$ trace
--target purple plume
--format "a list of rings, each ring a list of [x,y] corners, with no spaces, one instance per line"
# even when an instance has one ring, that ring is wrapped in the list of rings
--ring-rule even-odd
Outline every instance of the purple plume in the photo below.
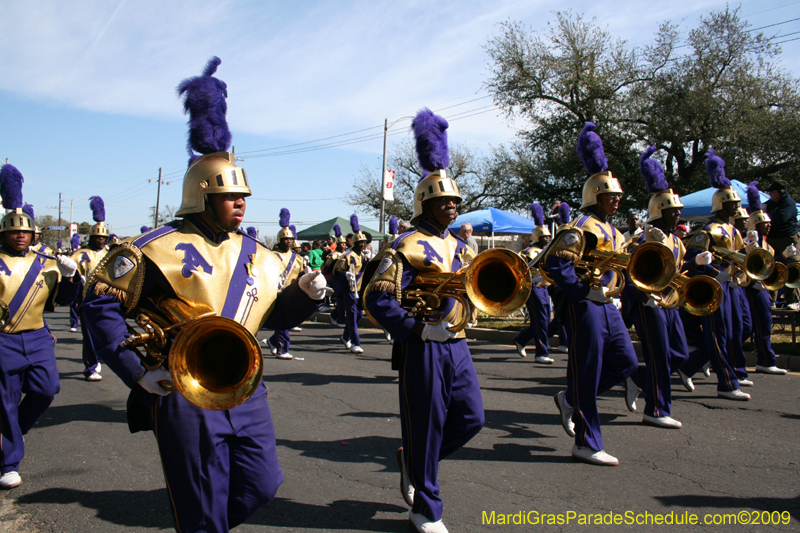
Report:
[[[339,224],[334,224],[333,227],[334,234],[336,238],[341,237],[342,233],[341,228]]]
[[[256,228],[251,226],[252,227],[247,227],[246,230],[247,235],[248,235],[254,239],[257,239],[257,232]]]
[[[647,191],[652,194],[664,190],[669,189],[669,184],[666,180],[664,170],[659,161],[651,158],[651,155],[658,149],[654,146],[649,146],[640,157],[640,172],[645,181]]]
[[[144,225],[140,227],[140,233],[142,234],[146,233],[150,231],[150,229],[148,226]]]
[[[360,232],[360,227],[357,215],[353,214],[350,218],[350,224],[353,232],[355,233]]]
[[[758,181],[753,181],[747,186],[746,191],[750,213],[762,210],[762,205],[758,187]]]
[[[532,217],[536,226],[540,226],[544,224],[544,212],[542,206],[538,203],[531,203],[529,205]]]
[[[76,233],[72,235],[70,245],[71,243],[71,248],[74,250],[78,249],[80,245],[80,238],[79,234]]]
[[[93,214],[93,220],[96,222],[101,222],[105,221],[106,217],[104,205],[104,202],[101,197],[97,196],[93,196],[89,198],[90,202],[90,208]]]
[[[109,241],[113,241],[115,238],[119,238],[118,237],[115,233],[111,233],[113,234],[110,234],[108,239]]]
[[[389,234],[393,235],[397,234],[398,228],[398,223],[397,219],[395,215],[391,215],[391,216],[388,223],[389,230]]]
[[[718,189],[731,186],[730,180],[726,177],[724,168],[725,166],[725,161],[718,156],[715,155],[715,152],[712,147],[706,155],[705,165],[710,179],[710,185],[713,187]]]
[[[25,203],[22,208],[23,212],[28,215],[35,224],[35,218],[34,209],[32,205],[27,203]]]
[[[587,121],[578,139],[577,150],[580,159],[586,172],[590,174],[595,174],[607,170],[607,159],[603,149],[602,139],[594,131],[596,128],[595,124]]]
[[[423,108],[412,121],[411,127],[415,135],[417,155],[422,169],[429,173],[439,169],[446,169],[449,165],[449,153],[447,141],[447,133],[448,123],[443,117],[436,115],[427,108]]]
[[[201,154],[206,154],[219,151],[227,151],[231,144],[231,136],[225,116],[227,111],[227,86],[224,82],[212,76],[222,62],[216,55],[208,61],[202,75],[185,79],[181,82],[177,88],[178,95],[184,97],[184,111],[189,114],[189,139],[187,147],[190,158],[189,164],[198,157],[194,152]]]
[[[289,228],[292,232],[292,234],[295,240],[297,238],[297,234],[295,225],[290,225]]]
[[[562,201],[558,209],[558,216],[561,224],[566,224],[570,222],[570,213],[571,209],[568,203],[564,201]]]
[[[0,197],[2,198],[3,206],[6,210],[10,210],[23,207],[22,185],[25,180],[19,170],[11,164],[4,164],[0,170]]]
[[[63,246],[63,244],[61,240],[58,240],[56,244],[57,248],[57,249],[61,249]]]
[[[279,224],[282,228],[284,227],[288,227],[290,223],[290,211],[286,208],[281,208],[279,216]]]

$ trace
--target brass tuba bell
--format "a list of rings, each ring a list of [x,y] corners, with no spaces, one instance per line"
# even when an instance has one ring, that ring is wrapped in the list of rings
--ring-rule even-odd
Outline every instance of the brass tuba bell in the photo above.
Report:
[[[772,254],[762,248],[756,248],[746,254],[735,252],[715,246],[710,246],[709,250],[718,258],[719,262],[727,262],[731,263],[736,271],[731,277],[735,278],[738,274],[742,274],[751,280],[762,281],[766,279],[772,274],[776,263]]]
[[[761,281],[762,284],[767,291],[776,291],[784,287],[788,280],[789,272],[787,266],[779,262],[775,262],[774,269],[772,273],[765,279]]]
[[[432,325],[441,322],[440,307],[446,298],[456,299],[461,305],[459,319],[448,330],[455,332],[463,330],[469,321],[471,305],[489,316],[505,316],[519,309],[527,301],[532,285],[528,265],[517,253],[501,248],[493,248],[480,253],[466,266],[454,273],[440,272],[424,272],[415,277],[403,291],[403,300],[416,302],[409,310],[409,316],[421,318]]]
[[[659,242],[643,242],[631,253],[612,252],[593,250],[588,253],[586,259],[574,262],[576,266],[587,269],[591,278],[599,281],[601,274],[603,270],[613,270],[617,273],[618,285],[614,288],[605,292],[606,296],[613,297],[619,295],[624,287],[625,279],[622,270],[626,270],[633,285],[643,292],[654,293],[660,292],[669,286],[670,282],[677,274],[677,266],[673,252],[665,245]]]
[[[658,302],[660,306],[666,309],[674,309],[682,306],[688,313],[697,316],[705,316],[713,313],[720,307],[724,294],[721,284],[715,278],[705,275],[691,277],[681,274],[670,282],[671,291]]]
[[[787,272],[787,279],[785,283],[786,288],[792,289],[800,287],[800,263],[794,262],[786,264]]]
[[[133,348],[150,371],[163,365],[165,357],[163,353],[170,337],[174,338],[169,354],[168,364],[172,382],[165,381],[159,382],[166,390],[176,390],[192,403],[204,409],[217,410],[227,410],[242,404],[254,393],[262,378],[263,368],[261,348],[251,332],[234,320],[219,316],[208,308],[191,307],[181,299],[163,297],[152,300],[158,312],[140,309],[135,321],[144,331],[139,333],[129,325],[130,335],[120,346]],[[141,354],[135,346],[143,346],[148,355]]]

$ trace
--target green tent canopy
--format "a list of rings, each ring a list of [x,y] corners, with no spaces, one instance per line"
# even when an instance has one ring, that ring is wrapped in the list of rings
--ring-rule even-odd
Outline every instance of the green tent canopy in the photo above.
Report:
[[[340,224],[343,236],[352,233],[350,225],[349,218],[336,217],[313,226],[297,232],[297,239],[301,241],[323,240],[330,236],[334,236],[333,224]],[[379,241],[387,235],[364,225],[360,224],[361,231],[370,234],[374,240]]]

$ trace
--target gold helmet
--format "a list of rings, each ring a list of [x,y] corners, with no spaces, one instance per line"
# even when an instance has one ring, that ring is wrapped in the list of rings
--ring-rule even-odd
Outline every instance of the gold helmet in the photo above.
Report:
[[[683,208],[684,206],[681,201],[680,196],[671,189],[666,189],[651,196],[648,206],[648,221],[652,221],[661,218],[663,209],[676,208]]]
[[[754,231],[757,227],[757,224],[765,222],[772,222],[768,214],[764,212],[758,188],[758,181],[753,181],[746,187],[746,193],[748,201],[749,209],[751,213],[749,217],[748,216],[747,228]]]
[[[97,196],[92,196],[90,199],[90,208],[93,214],[93,220],[97,223],[90,227],[89,236],[102,236],[109,237],[110,233],[104,222],[106,217],[103,198]]]
[[[582,195],[582,203],[579,210],[583,210],[593,205],[597,205],[597,196],[606,193],[623,193],[619,179],[613,177],[611,171],[605,171],[593,175],[588,178],[583,186]]]
[[[733,219],[749,219],[750,216],[745,208],[740,205],[737,208],[735,215],[734,213]]]
[[[722,210],[723,203],[732,201],[735,202],[742,202],[736,190],[731,187],[733,186],[728,186],[719,189],[714,192],[712,196],[712,202],[711,213]]]
[[[579,137],[577,145],[577,151],[585,171],[590,175],[583,187],[580,211],[597,204],[597,198],[600,194],[609,193],[623,193],[619,180],[613,177],[612,173],[607,170],[607,159],[604,152],[601,138],[595,133],[596,125],[587,121]]]
[[[455,180],[447,176],[446,170],[449,165],[449,152],[446,131],[449,125],[443,117],[436,115],[429,109],[424,108],[417,113],[411,125],[415,138],[415,144],[420,166],[427,175],[423,175],[416,187],[413,199],[413,211],[411,221],[412,226],[417,224],[423,213],[423,203],[428,200],[439,197],[450,197],[455,198],[458,205],[462,198]]]
[[[23,208],[23,203],[22,186],[24,179],[19,170],[11,164],[5,164],[0,169],[0,196],[2,196],[3,206],[10,211],[4,216],[0,222],[0,232],[23,231],[35,233],[35,224],[31,206],[27,203]]]
[[[182,203],[175,216],[183,216],[193,213],[198,213],[205,210],[205,199],[207,194],[230,193],[241,193],[246,197],[252,194],[244,169],[235,165],[234,153],[221,151],[204,155],[196,159],[189,167],[184,177]]]
[[[540,238],[544,236],[551,236],[551,233],[549,229],[544,223],[544,212],[542,206],[538,203],[531,203],[529,205],[535,226],[531,235],[531,244],[536,245]]]
[[[651,158],[652,154],[658,149],[654,146],[649,146],[642,154],[639,161],[640,173],[644,179],[648,192],[652,194],[648,207],[648,221],[652,221],[662,217],[662,210],[670,208],[680,208],[684,207],[678,194],[673,192],[666,179],[663,168],[658,160]]]
[[[353,231],[352,240],[354,244],[360,241],[369,241],[366,235],[361,230],[357,215],[353,213],[350,218],[350,223],[352,231]]]
[[[287,238],[294,239],[295,237],[293,232],[290,226],[290,211],[286,208],[281,208],[279,216],[279,224],[281,228],[277,235],[277,239],[280,243],[281,239]]]

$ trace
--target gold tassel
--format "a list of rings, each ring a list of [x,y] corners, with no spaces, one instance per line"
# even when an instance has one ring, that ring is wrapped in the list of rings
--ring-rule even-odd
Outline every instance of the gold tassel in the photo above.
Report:
[[[562,249],[563,250],[559,250],[551,252],[554,256],[572,261],[577,261],[579,258],[577,254],[571,251]]]
[[[93,288],[95,294],[100,295],[106,295],[111,296],[117,301],[125,305],[127,300],[128,294],[127,292],[110,286],[106,284],[101,282],[97,282]]]
[[[383,280],[376,280],[371,283],[370,292],[375,291],[382,291],[390,293],[394,293],[396,286],[394,282]]]

